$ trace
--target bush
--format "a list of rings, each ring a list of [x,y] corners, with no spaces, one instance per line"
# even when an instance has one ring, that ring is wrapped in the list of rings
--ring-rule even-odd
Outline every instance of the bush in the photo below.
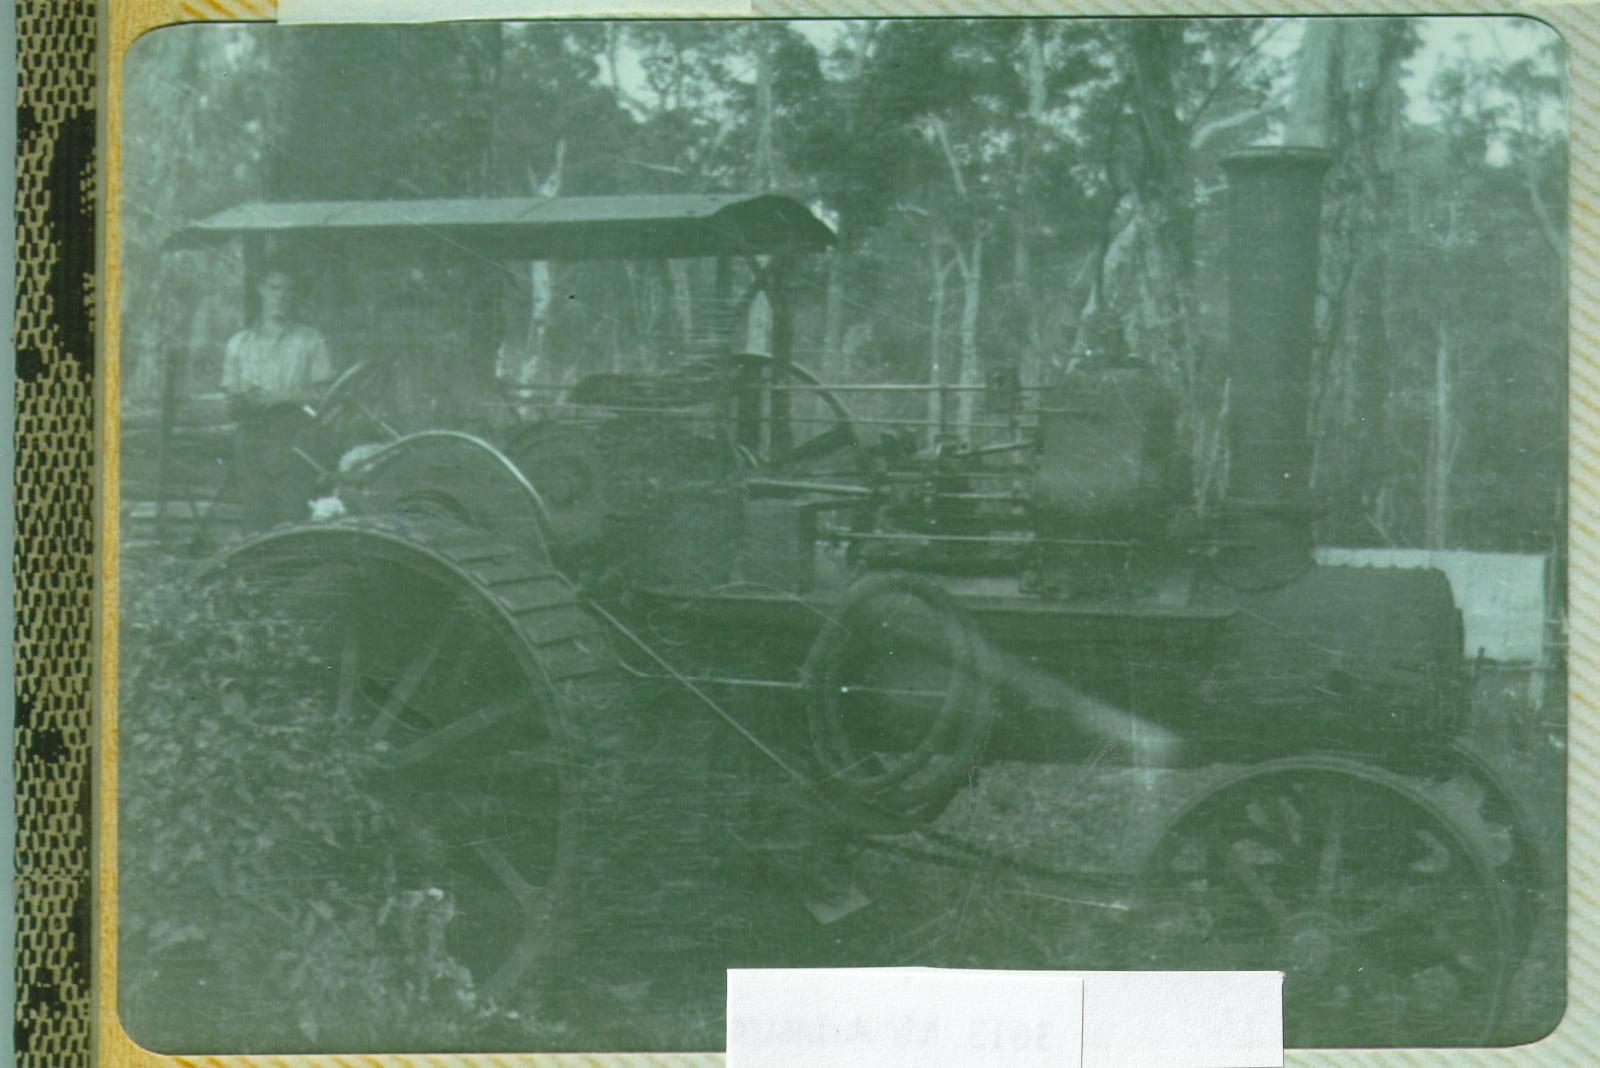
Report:
[[[376,760],[351,712],[342,720],[326,698],[329,666],[308,644],[298,627],[263,611],[247,589],[197,585],[174,564],[125,566],[121,643],[119,726],[120,997],[123,1020],[136,1041],[163,1050],[443,1048],[473,1046],[516,1017],[478,994],[469,971],[451,957],[444,937],[457,905],[439,886],[411,884],[396,868],[391,847],[409,828],[370,788]]]

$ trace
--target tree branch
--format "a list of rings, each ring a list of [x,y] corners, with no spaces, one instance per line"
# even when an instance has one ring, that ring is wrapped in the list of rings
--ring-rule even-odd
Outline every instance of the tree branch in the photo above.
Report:
[[[1276,20],[1266,24],[1266,31],[1258,35],[1251,45],[1245,50],[1219,75],[1217,80],[1208,89],[1206,94],[1185,123],[1192,130],[1222,90],[1230,84],[1246,62],[1265,46],[1285,23]],[[1202,142],[1191,140],[1196,146]]]
[[[1285,109],[1281,103],[1269,103],[1256,108],[1236,113],[1193,128],[1190,137],[1190,144],[1193,149],[1202,149],[1217,135],[1262,118],[1269,118],[1282,113]]]
[[[955,152],[949,137],[947,126],[942,117],[935,115],[928,118],[928,122],[935,139],[940,146],[948,164],[957,193],[964,197],[969,193]]]

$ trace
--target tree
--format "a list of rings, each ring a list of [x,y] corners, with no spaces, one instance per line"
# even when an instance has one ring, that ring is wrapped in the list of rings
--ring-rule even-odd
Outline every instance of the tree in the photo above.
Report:
[[[1330,500],[1323,536],[1341,542],[1393,539],[1392,494],[1383,491],[1393,446],[1388,409],[1392,361],[1387,330],[1390,276],[1386,202],[1392,197],[1406,102],[1399,86],[1402,65],[1418,44],[1413,26],[1403,21],[1328,20],[1311,23],[1303,46],[1313,57],[1301,65],[1288,137],[1327,149],[1333,162],[1324,180],[1323,296],[1313,383],[1313,482]]]

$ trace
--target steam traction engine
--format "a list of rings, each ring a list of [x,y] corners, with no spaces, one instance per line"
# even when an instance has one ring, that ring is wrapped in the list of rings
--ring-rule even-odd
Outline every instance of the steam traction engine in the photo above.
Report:
[[[561,761],[549,758],[566,687],[615,670],[668,682],[786,774],[824,821],[865,842],[915,839],[953,864],[993,862],[981,846],[941,829],[940,815],[994,761],[1224,768],[1210,790],[1181,806],[1117,889],[1077,887],[1119,901],[1146,957],[1123,965],[1285,969],[1291,1044],[1469,1043],[1492,1035],[1545,878],[1533,833],[1490,773],[1455,744],[1466,702],[1460,616],[1442,573],[1318,566],[1313,560],[1307,426],[1322,154],[1265,148],[1230,157],[1232,395],[1227,500],[1219,516],[1196,517],[1173,399],[1152,370],[1116,357],[1080,362],[989,444],[926,443],[894,431],[874,435],[850,416],[851,387],[826,387],[787,358],[789,302],[772,286],[774,354],[714,356],[659,375],[591,375],[542,418],[490,439],[454,429],[413,432],[347,449],[365,406],[345,388],[324,407],[345,421],[331,488],[342,516],[281,526],[231,549],[215,568],[301,612],[325,651],[330,703],[366,709],[397,773],[441,783],[468,776],[487,806],[473,818],[514,821],[517,840],[452,858],[482,871],[461,913],[466,937],[494,947],[483,978],[491,991],[524,981],[538,961],[547,900],[581,842],[561,834]],[[801,206],[770,197],[703,208],[705,242],[682,216],[684,253],[793,254],[826,242]],[[488,887],[516,901],[518,920],[470,899]],[[615,217],[605,240],[630,244]],[[1065,863],[1049,875],[1078,887]]]

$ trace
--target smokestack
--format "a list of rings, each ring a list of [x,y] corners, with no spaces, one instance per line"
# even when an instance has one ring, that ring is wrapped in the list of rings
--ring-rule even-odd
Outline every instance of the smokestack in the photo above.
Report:
[[[1236,535],[1264,549],[1309,550],[1311,449],[1308,434],[1322,180],[1331,158],[1318,148],[1274,147],[1242,150],[1221,160],[1228,180],[1231,380],[1228,511]]]

